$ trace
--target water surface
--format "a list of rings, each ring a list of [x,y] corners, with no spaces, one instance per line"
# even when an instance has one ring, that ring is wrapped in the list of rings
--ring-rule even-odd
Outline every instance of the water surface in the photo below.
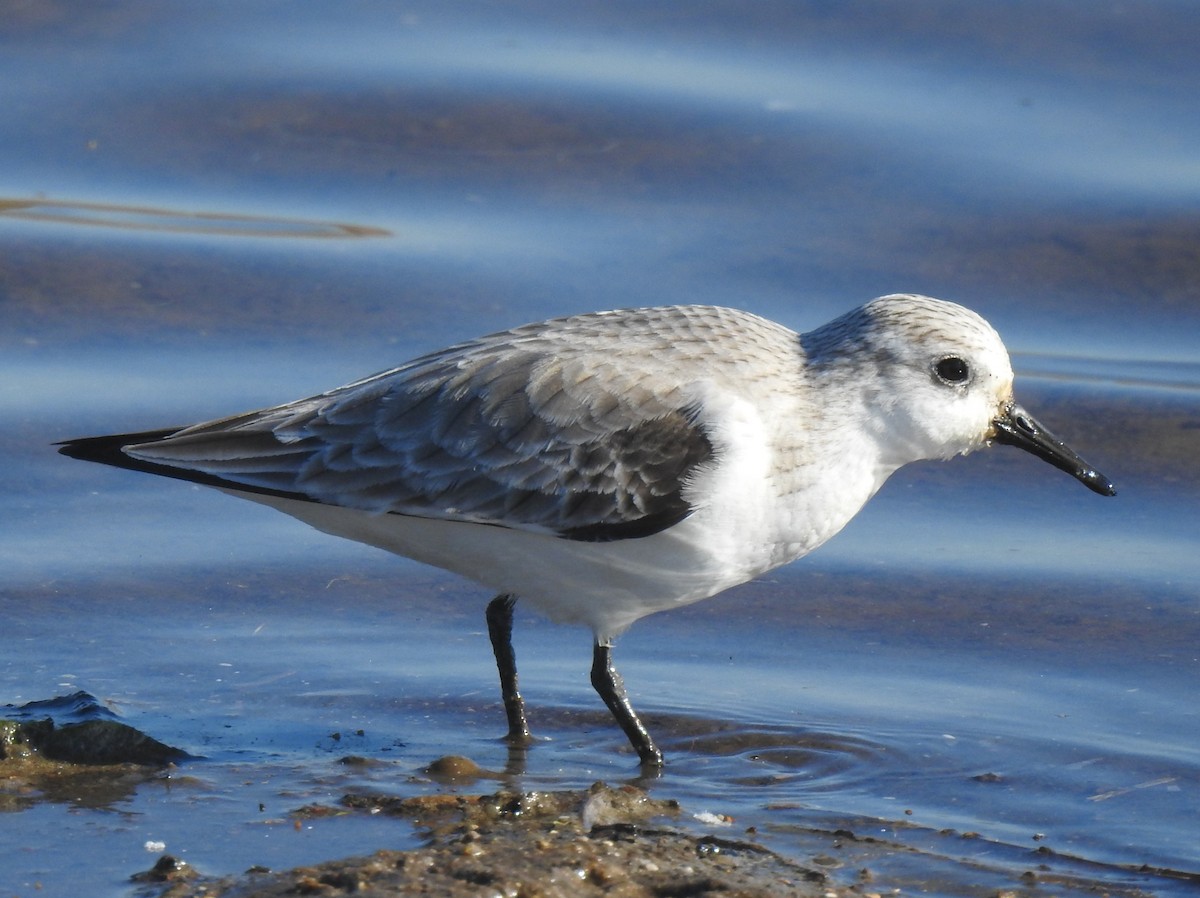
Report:
[[[910,289],[964,302],[991,319],[1013,350],[1021,402],[1118,484],[1119,497],[1104,501],[1037,461],[1008,449],[903,470],[847,529],[813,557],[699,606],[642,621],[617,644],[616,660],[670,764],[650,789],[695,811],[729,814],[777,851],[802,855],[806,832],[849,829],[891,848],[844,846],[834,878],[849,884],[868,865],[883,889],[962,895],[1029,887],[1029,871],[1056,894],[1191,894],[1200,870],[1200,728],[1195,701],[1200,643],[1200,341],[1199,121],[1194,114],[1200,15],[1186,4],[862,4],[852,12],[816,4],[608,4],[591,12],[535,2],[504,4],[216,4],[200,7],[131,3],[112,8],[45,3],[7,11],[0,33],[5,140],[0,142],[0,614],[7,625],[0,702],[16,704],[87,690],[122,720],[199,757],[167,775],[100,797],[54,793],[0,815],[1,889],[18,896],[125,895],[154,841],[210,874],[292,865],[413,843],[417,836],[394,821],[348,816],[293,825],[288,812],[362,787],[404,793],[445,789],[420,771],[441,754],[466,753],[503,780],[502,716],[481,613],[488,596],[452,576],[324,536],[265,509],[199,488],[65,460],[49,444],[73,436],[186,423],[318,392],[464,337],[545,317],[612,306],[691,301],[737,305],[805,331],[877,294]],[[520,614],[515,638],[532,722],[540,737],[515,785],[558,789],[637,778],[627,747],[587,684],[589,634]],[[347,768],[346,754],[380,763]]]

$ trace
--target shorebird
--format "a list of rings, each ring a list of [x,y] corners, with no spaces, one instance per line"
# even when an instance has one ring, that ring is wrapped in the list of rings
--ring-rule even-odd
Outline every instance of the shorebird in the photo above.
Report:
[[[890,295],[874,300],[804,335],[750,313],[714,306],[675,306],[599,312],[536,323],[458,344],[314,397],[190,426],[69,440],[59,450],[69,456],[204,484],[278,509],[319,529],[459,573],[497,591],[486,614],[512,744],[531,740],[511,642],[513,607],[518,597],[552,619],[588,626],[595,637],[590,680],[647,768],[662,765],[662,754],[633,708],[611,656],[614,639],[641,617],[709,597],[808,554],[840,530],[898,467],[922,459],[947,459],[997,442],[1017,446],[1058,467],[1100,495],[1115,495],[1112,484],[1014,402],[1011,364],[1001,338],[983,318],[959,305],[916,295]]]

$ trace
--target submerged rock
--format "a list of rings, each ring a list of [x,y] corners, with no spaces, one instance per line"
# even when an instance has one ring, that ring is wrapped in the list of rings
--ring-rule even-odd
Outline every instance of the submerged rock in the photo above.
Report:
[[[140,783],[159,775],[170,764],[190,757],[186,752],[164,744],[127,725],[112,719],[113,714],[84,692],[45,701],[29,703],[18,708],[9,706],[13,719],[0,719],[0,812],[21,810],[42,803],[61,803],[89,807],[108,807],[129,797]],[[49,710],[58,716],[90,718],[58,726],[53,719],[39,716]]]
[[[187,753],[158,741],[125,724],[111,720],[90,720],[57,727],[51,719],[30,721],[0,720],[0,760],[24,759],[36,754],[47,760],[89,765],[133,764],[149,766],[164,766],[190,757]]]

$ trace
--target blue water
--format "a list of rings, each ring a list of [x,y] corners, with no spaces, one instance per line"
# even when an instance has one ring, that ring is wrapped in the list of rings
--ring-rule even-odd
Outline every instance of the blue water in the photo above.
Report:
[[[19,896],[125,895],[156,841],[210,874],[292,865],[412,843],[416,836],[396,821],[347,817],[292,824],[288,811],[356,789],[435,791],[420,769],[451,751],[500,771],[507,761],[479,590],[448,575],[324,536],[267,510],[201,489],[65,460],[49,444],[72,436],[182,424],[318,392],[456,340],[541,318],[604,307],[688,301],[738,305],[804,331],[878,294],[910,289],[964,302],[992,320],[1013,350],[1020,401],[1118,484],[1118,498],[1102,500],[1036,460],[1007,449],[903,470],[844,532],[811,558],[696,607],[642,621],[617,644],[616,662],[670,762],[652,790],[694,812],[728,813],[775,849],[804,861],[810,830],[846,828],[887,840],[893,851],[846,847],[841,883],[872,867],[872,887],[964,896],[1020,887],[1030,869],[1056,894],[1193,894],[1200,871],[1200,653],[1200,327],[1199,9],[1169,1],[1110,7],[1062,3],[634,4],[158,4],[29,5],[6,9],[0,29],[0,571],[0,619],[6,621],[0,704],[88,690],[125,721],[203,758],[94,802],[56,793],[0,816],[0,891]],[[518,614],[516,644],[537,744],[517,785],[558,788],[634,779],[634,764],[587,682],[589,635]],[[337,763],[349,753],[383,762],[362,770]]]

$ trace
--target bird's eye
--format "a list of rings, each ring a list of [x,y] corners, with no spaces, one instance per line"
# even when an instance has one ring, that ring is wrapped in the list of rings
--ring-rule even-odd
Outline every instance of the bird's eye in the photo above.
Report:
[[[948,356],[939,360],[934,367],[935,373],[939,380],[949,385],[956,385],[965,383],[969,380],[970,374],[969,366],[965,360],[956,356]]]

